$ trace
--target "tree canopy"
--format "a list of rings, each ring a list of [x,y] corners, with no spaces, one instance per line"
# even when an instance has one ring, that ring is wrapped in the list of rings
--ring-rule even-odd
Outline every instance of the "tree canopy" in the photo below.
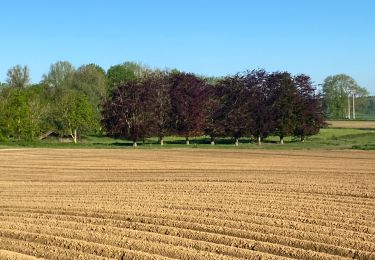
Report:
[[[176,70],[155,70],[139,63],[127,62],[110,67],[107,71],[95,64],[82,65],[76,69],[69,61],[58,61],[52,65],[39,84],[31,85],[27,66],[16,66],[8,70],[7,84],[0,84],[0,139],[30,140],[42,138],[53,132],[66,137],[70,137],[73,142],[78,142],[82,136],[95,133],[105,134],[113,137],[131,139],[134,144],[149,137],[158,137],[160,144],[164,144],[164,137],[170,135],[184,136],[188,145],[192,137],[206,135],[210,136],[212,145],[218,137],[230,137],[237,146],[241,137],[250,137],[259,144],[270,135],[279,136],[281,144],[286,136],[295,136],[304,141],[306,137],[317,134],[324,125],[324,116],[343,117],[350,115],[350,106],[354,115],[355,101],[359,109],[367,111],[373,107],[373,99],[369,98],[364,99],[368,93],[349,76],[342,74],[327,77],[323,85],[322,95],[318,94],[310,77],[303,74],[294,76],[287,72],[268,72],[262,69],[247,71],[223,77],[207,77]]]
[[[346,118],[350,119],[351,104],[349,100],[351,96],[355,96],[359,97],[369,95],[366,89],[359,86],[357,82],[351,77],[345,74],[336,74],[338,75],[328,76],[324,81],[322,90],[323,92],[323,105],[325,113],[328,117],[337,118]]]
[[[25,88],[29,86],[30,85],[30,81],[29,68],[26,66],[16,65],[8,70],[7,75],[7,82],[9,86],[17,88]]]
[[[72,83],[73,78],[75,70],[74,66],[69,62],[67,61],[58,61],[50,66],[50,69],[48,73],[43,75],[43,77],[42,82],[52,88],[56,89],[58,88],[69,87]]]

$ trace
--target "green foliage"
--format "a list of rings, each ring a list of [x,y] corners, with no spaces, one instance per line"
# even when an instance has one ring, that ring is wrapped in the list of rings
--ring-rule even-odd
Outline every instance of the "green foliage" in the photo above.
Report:
[[[16,65],[8,70],[7,75],[7,82],[9,86],[16,88],[25,88],[29,86],[30,85],[30,81],[29,70],[27,66]]]
[[[14,88],[9,88],[2,91],[2,97],[0,109],[0,124],[1,134],[3,137],[19,139],[31,139],[31,124],[29,114],[30,111],[26,101],[26,97],[25,93],[22,89]]]
[[[337,75],[327,77],[324,81],[323,88],[323,106],[327,117],[332,118],[349,118],[350,100],[348,100],[353,94],[357,97],[369,95],[366,89],[359,86],[355,80],[351,77],[342,73]]]
[[[104,70],[100,67],[94,64],[82,65],[75,73],[73,77],[72,88],[77,90],[85,94],[93,105],[98,106],[107,95],[107,87],[106,76]]]
[[[80,92],[72,90],[64,90],[58,93],[57,103],[53,115],[53,121],[57,132],[62,136],[68,135],[72,137],[75,142],[79,136],[86,134],[94,133],[98,127],[97,123],[99,122],[95,118],[93,109],[87,97]]]
[[[362,150],[375,150],[375,144],[366,144],[362,145],[353,145],[352,149],[353,147],[353,149]]]
[[[2,90],[10,86],[6,83],[4,83],[0,82],[0,95],[2,91]]]
[[[26,101],[29,112],[30,128],[31,139],[37,138],[42,134],[47,131],[52,129],[51,120],[50,122],[51,116],[51,101],[46,94],[45,89],[43,85],[34,85],[25,90],[25,94],[27,97]]]
[[[357,104],[356,111],[357,109],[357,118],[366,119],[375,119],[375,96],[367,96],[369,97],[363,96],[365,97],[359,97],[356,102]]]
[[[49,125],[47,121],[49,110],[49,104],[43,95],[43,88],[37,85],[24,89],[15,88],[9,87],[2,90],[0,97],[0,135],[4,138],[14,138],[20,140],[31,140],[37,138]]]
[[[110,114],[115,111],[123,121],[118,125],[135,133],[128,133],[123,129],[116,129],[113,134],[142,140],[148,136],[156,136],[160,138],[173,134],[189,137],[206,133],[214,137],[255,138],[261,140],[273,135],[292,141],[288,136],[299,136],[303,138],[317,133],[322,125],[320,96],[316,94],[309,77],[295,77],[286,72],[267,73],[263,70],[253,71],[223,78],[215,77],[209,78],[181,72],[175,69],[166,73],[153,70],[139,63],[127,62],[110,67],[107,73],[100,67],[94,64],[83,65],[76,70],[70,62],[60,61],[51,65],[50,69],[39,85],[28,86],[28,67],[15,66],[8,72],[8,85],[0,84],[0,139],[34,140],[54,131],[62,136],[70,135],[75,140],[83,135],[101,132],[101,128],[103,104],[109,104],[110,95],[121,89],[120,101],[106,111]],[[365,99],[366,91],[347,75],[336,75],[327,78],[323,87],[325,110],[331,116],[346,116],[349,95],[355,95],[357,99],[358,113],[375,113],[375,99]]]
[[[105,72],[102,68],[97,65],[93,64],[89,64],[80,67],[74,74],[73,80],[71,88],[79,92],[87,97],[92,107],[94,114],[94,118],[99,124],[101,116],[101,106],[106,99],[108,94],[107,83]]]
[[[50,70],[49,70],[48,74],[43,75],[43,78],[42,83],[46,84],[49,87],[55,89],[62,88],[66,88],[70,86],[71,86],[75,70],[75,69],[72,64],[67,61],[58,61],[50,66]]]
[[[118,87],[123,84],[130,80],[134,80],[139,77],[143,76],[146,71],[149,71],[149,68],[141,64],[133,62],[124,62],[124,63],[112,66],[108,69],[107,74],[108,83],[111,89]]]

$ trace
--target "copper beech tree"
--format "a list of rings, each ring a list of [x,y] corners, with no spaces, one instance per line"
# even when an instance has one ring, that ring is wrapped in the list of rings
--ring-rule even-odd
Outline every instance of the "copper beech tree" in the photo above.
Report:
[[[193,136],[200,136],[204,133],[205,113],[205,107],[209,99],[209,90],[207,82],[203,79],[199,78],[193,74],[176,72],[177,73],[171,73],[170,78],[171,89],[170,93],[171,101],[172,129],[173,133],[186,138],[186,144],[190,144],[189,138]]]
[[[262,140],[272,134],[280,137],[280,143],[283,144],[285,136],[299,136],[303,142],[305,137],[318,133],[319,129],[323,127],[324,119],[319,95],[317,95],[310,78],[305,75],[300,75],[293,78],[288,72],[280,72],[268,73],[264,70],[253,70],[244,73],[226,77],[218,81],[214,87],[209,100],[207,108],[209,111],[206,118],[206,134],[210,135],[212,145],[216,136],[226,136],[233,137],[236,146],[239,146],[239,138],[245,136],[250,136],[254,137],[260,146]]]
[[[153,136],[158,137],[160,145],[164,145],[164,137],[168,135],[178,135],[186,138],[186,144],[190,144],[190,137],[205,135],[211,136],[211,144],[215,144],[216,137],[232,137],[237,147],[241,137],[253,137],[259,145],[269,135],[278,135],[282,144],[286,136],[299,136],[303,142],[307,136],[316,134],[323,125],[324,120],[320,98],[316,93],[310,78],[304,75],[293,76],[287,72],[280,72],[268,73],[263,70],[255,70],[219,79],[212,85],[208,84],[206,80],[193,74],[179,72],[145,71],[142,76],[126,80],[118,87],[113,89],[110,96],[103,106],[102,122],[109,136],[121,137],[129,139],[137,146],[137,141]]]
[[[103,115],[102,123],[107,131],[108,135],[116,137],[122,137],[133,141],[133,146],[137,146],[137,141],[153,134],[150,128],[152,121],[151,109],[149,105],[151,102],[151,97],[148,84],[143,79],[133,79],[127,81],[119,87],[112,90],[110,97],[106,103],[103,106],[102,117]]]
[[[171,113],[171,107],[172,107],[170,95],[171,87],[169,80],[169,76],[166,72],[160,71],[157,71],[148,73],[144,76],[144,84],[146,84],[149,92],[150,97],[148,107],[149,111],[152,117],[151,124],[149,127],[153,134],[153,135],[158,137],[160,145],[164,145],[164,137],[170,134],[172,126],[171,121],[172,116]]]
[[[216,130],[222,128],[225,136],[233,137],[235,141],[235,145],[238,146],[239,144],[239,138],[245,136],[249,133],[250,125],[253,119],[249,117],[248,108],[248,91],[245,87],[243,77],[238,74],[234,76],[228,76],[218,82],[217,87],[217,93],[220,105],[219,108],[220,112],[216,114],[222,119],[218,120]]]
[[[318,134],[320,129],[324,126],[324,119],[322,103],[320,102],[321,96],[317,94],[310,77],[306,75],[301,74],[294,78],[294,82],[298,93],[296,102],[296,124],[294,130],[293,135],[300,137],[301,141],[304,142],[306,137],[313,135]]]
[[[274,121],[274,115],[272,111],[272,105],[273,101],[270,94],[272,89],[270,87],[267,83],[268,73],[264,70],[252,70],[254,71],[247,72],[244,77],[245,85],[248,90],[248,117],[251,118],[251,123],[249,131],[256,139],[258,145],[261,145],[261,141],[268,136],[274,131],[275,122]]]

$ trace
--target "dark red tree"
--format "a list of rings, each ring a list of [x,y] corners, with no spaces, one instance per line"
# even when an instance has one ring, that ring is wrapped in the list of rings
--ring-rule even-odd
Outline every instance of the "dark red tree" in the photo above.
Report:
[[[144,78],[144,84],[146,84],[149,91],[150,99],[151,102],[146,106],[151,110],[152,116],[152,126],[150,126],[155,136],[159,137],[159,142],[162,146],[164,143],[164,136],[169,134],[171,129],[171,99],[170,95],[171,89],[171,85],[169,81],[169,75],[165,72],[160,71],[157,71],[146,74]]]
[[[102,123],[110,136],[127,138],[133,141],[133,146],[137,146],[137,141],[153,134],[151,129],[152,123],[152,114],[149,105],[151,102],[151,97],[148,84],[145,84],[145,81],[138,79],[134,79],[126,82],[117,89],[112,90],[111,96],[104,105],[102,115],[103,116]]]
[[[216,137],[221,137],[225,136],[225,129],[224,124],[225,116],[223,107],[226,105],[222,103],[219,88],[213,85],[208,85],[208,92],[209,98],[205,107],[205,123],[204,130],[205,134],[210,136],[211,140],[211,144],[214,145]]]
[[[199,78],[192,74],[175,72],[170,75],[171,92],[172,122],[173,131],[178,135],[186,137],[186,143],[189,144],[189,137],[195,136],[199,136],[203,134],[205,118],[205,107],[209,97],[207,84],[205,80]]]
[[[324,126],[324,114],[320,95],[316,94],[316,91],[313,85],[310,77],[302,74],[294,77],[294,82],[298,91],[298,95],[296,105],[296,125],[294,131],[294,135],[300,137],[302,142],[304,142],[305,138],[312,135],[318,134],[320,129]]]
[[[234,76],[229,76],[219,81],[217,85],[217,88],[220,106],[217,112],[218,118],[217,124],[223,126],[226,136],[232,136],[235,140],[235,145],[238,146],[240,137],[244,136],[249,133],[249,130],[253,120],[249,116],[249,108],[248,104],[249,100],[249,90],[245,86],[243,77],[238,74]]]
[[[294,130],[296,126],[296,115],[295,111],[297,106],[297,99],[298,93],[292,77],[288,72],[274,72],[268,76],[267,83],[270,90],[270,96],[271,100],[270,105],[271,105],[274,118],[275,128],[273,133],[280,137],[280,143],[283,144],[284,137],[287,136],[292,135]]]
[[[258,145],[260,145],[262,140],[272,133],[274,131],[275,121],[272,109],[272,98],[271,91],[267,83],[268,73],[264,70],[252,70],[254,71],[247,72],[244,77],[245,84],[249,91],[248,106],[249,104],[249,115],[251,123],[249,131],[257,140]]]

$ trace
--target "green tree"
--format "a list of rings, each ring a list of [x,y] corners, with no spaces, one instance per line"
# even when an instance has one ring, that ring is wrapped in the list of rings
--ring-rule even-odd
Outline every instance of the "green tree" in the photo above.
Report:
[[[82,93],[87,97],[89,101],[92,106],[94,113],[94,118],[99,124],[101,116],[101,106],[105,101],[107,97],[108,93],[107,86],[107,81],[106,77],[105,72],[102,68],[97,65],[93,64],[89,64],[80,67],[74,74],[72,88]]]
[[[47,74],[43,75],[42,83],[46,84],[49,87],[53,89],[63,88],[66,87],[70,87],[72,84],[73,77],[74,75],[75,69],[73,65],[67,61],[58,61],[50,66],[50,70]]]
[[[143,76],[146,72],[150,70],[148,67],[139,63],[131,62],[124,62],[124,63],[116,65],[113,66],[108,69],[107,74],[108,83],[111,90],[112,89],[118,87],[123,84],[130,80],[134,80]]]
[[[357,88],[351,90],[352,100],[352,118],[355,119],[356,119],[356,100],[359,98],[366,97],[370,94],[369,93],[366,88],[358,86],[357,87]]]
[[[8,123],[5,111],[6,111],[7,100],[5,94],[8,88],[4,87],[1,87],[0,90],[0,141],[6,140],[8,131],[7,127]]]
[[[84,94],[73,90],[68,89],[61,91],[58,95],[58,101],[54,115],[54,119],[55,125],[59,134],[63,136],[68,134],[72,139],[74,143],[77,143],[79,136],[80,136],[94,132],[97,127],[96,123],[98,123],[94,120],[94,112],[92,107],[88,99]]]
[[[25,91],[27,98],[26,102],[28,107],[28,113],[30,125],[30,134],[31,140],[41,136],[44,132],[52,130],[52,125],[50,120],[52,112],[51,111],[51,99],[46,95],[44,85],[39,84],[28,87]]]
[[[350,119],[352,115],[355,117],[355,97],[364,96],[369,95],[366,89],[359,86],[355,80],[351,77],[345,74],[339,74],[337,75],[329,76],[324,80],[323,89],[323,104],[324,110],[327,116],[333,118],[346,118]],[[353,113],[351,112],[353,109]]]
[[[85,94],[94,105],[98,106],[102,100],[106,97],[107,93],[107,85],[105,72],[100,66],[93,64],[87,64],[89,65],[84,65],[77,69],[78,70],[74,73],[73,80],[73,88]]]
[[[363,117],[367,117],[374,118],[375,114],[375,96],[361,96],[363,97],[358,97],[356,101],[358,114]]]
[[[30,84],[29,68],[26,66],[16,65],[8,70],[7,75],[7,82],[9,86],[17,88],[25,88],[29,86]]]
[[[24,89],[9,87],[2,90],[0,97],[0,135],[4,138],[11,138],[27,140],[32,140],[36,138],[50,127],[48,120],[50,112],[49,101],[45,98],[43,85],[35,85]]]
[[[0,107],[0,126],[1,136],[8,138],[13,138],[18,140],[25,139],[31,139],[30,130],[29,109],[27,105],[27,99],[25,93],[22,89],[10,87],[2,91]]]

